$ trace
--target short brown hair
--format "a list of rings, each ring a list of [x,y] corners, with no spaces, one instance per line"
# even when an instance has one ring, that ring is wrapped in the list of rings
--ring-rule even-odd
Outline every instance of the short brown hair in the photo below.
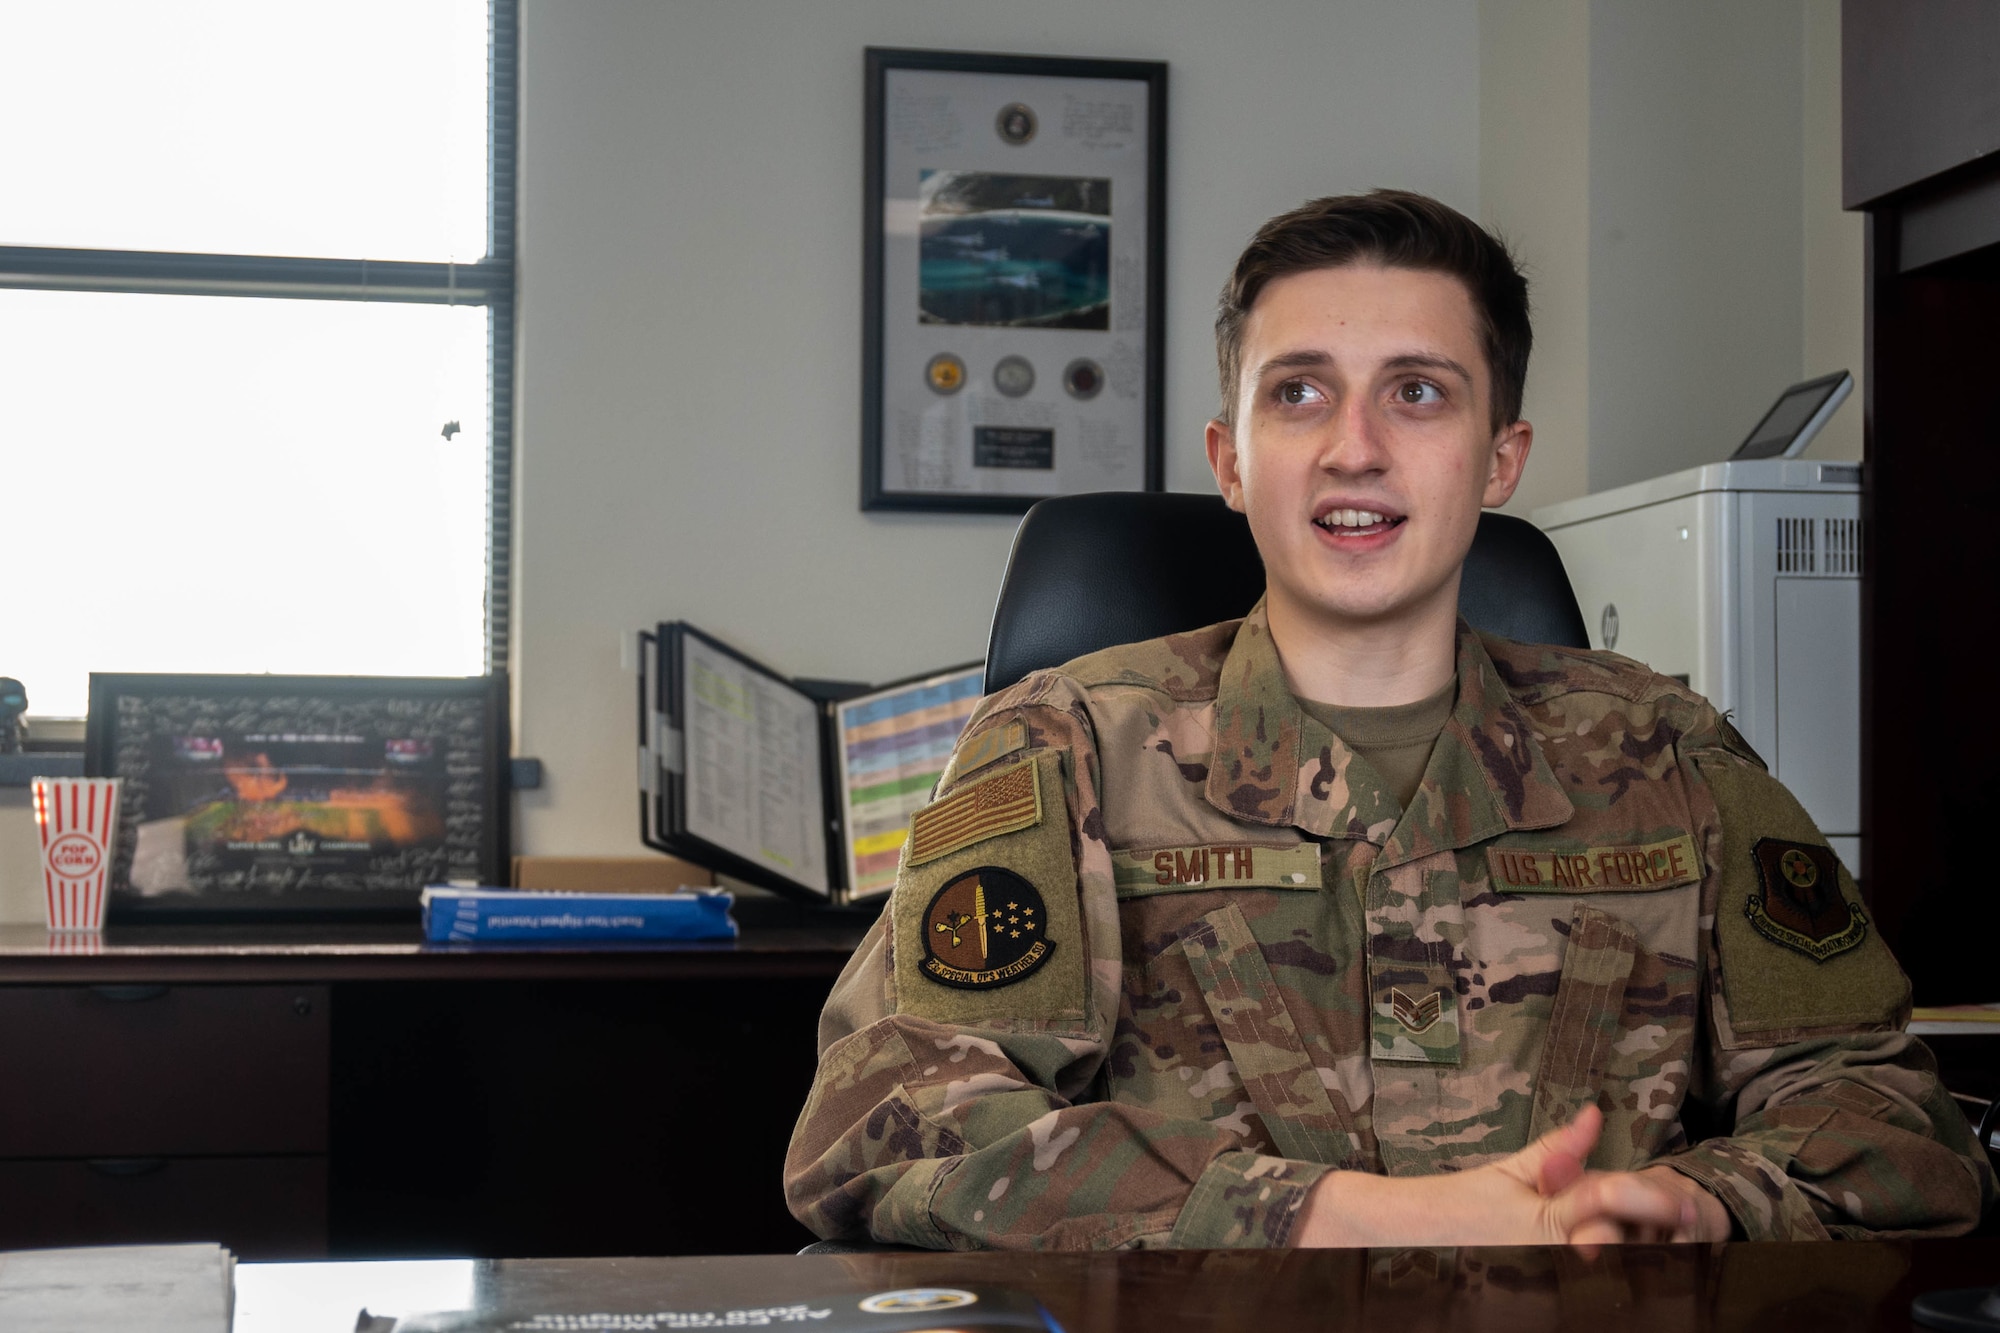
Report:
[[[1221,294],[1215,326],[1224,422],[1233,422],[1243,326],[1263,289],[1272,281],[1296,273],[1362,262],[1449,274],[1465,284],[1475,311],[1492,382],[1491,425],[1494,431],[1519,419],[1532,340],[1526,279],[1502,242],[1461,213],[1427,196],[1399,190],[1376,190],[1366,194],[1320,198],[1264,223],[1241,256]]]

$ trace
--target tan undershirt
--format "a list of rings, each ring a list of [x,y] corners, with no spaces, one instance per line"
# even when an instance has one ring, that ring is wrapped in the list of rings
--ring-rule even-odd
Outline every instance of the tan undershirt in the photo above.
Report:
[[[1408,704],[1383,707],[1348,707],[1301,699],[1297,702],[1305,712],[1337,735],[1366,765],[1381,776],[1401,807],[1406,808],[1417,791],[1435,743],[1456,704],[1457,682],[1455,678],[1430,697]]]

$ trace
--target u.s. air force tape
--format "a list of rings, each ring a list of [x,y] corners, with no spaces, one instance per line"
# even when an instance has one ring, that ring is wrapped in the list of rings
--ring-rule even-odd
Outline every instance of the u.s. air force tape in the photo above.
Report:
[[[1500,892],[1550,894],[1645,891],[1694,883],[1702,877],[1702,864],[1691,837],[1683,834],[1647,844],[1578,847],[1573,850],[1553,850],[1504,845],[1489,847],[1486,854],[1493,887]]]
[[[1026,879],[1002,867],[984,866],[962,873],[947,882],[932,899],[924,915],[922,972],[933,981],[963,989],[990,989],[1021,981],[1045,964],[1057,946],[1047,938],[1048,914],[1042,896]]]

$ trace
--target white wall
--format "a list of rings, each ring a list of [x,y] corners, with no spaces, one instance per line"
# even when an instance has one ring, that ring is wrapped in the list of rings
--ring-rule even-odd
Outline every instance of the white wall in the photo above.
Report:
[[[1535,428],[1527,473],[1506,511],[1526,516],[1536,508],[1585,493],[1589,488],[1590,0],[1483,0],[1480,6],[1481,186],[1480,220],[1504,237],[1528,276],[1535,339],[1522,413]]]
[[[1529,473],[1509,510],[1517,512],[1727,455],[1787,383],[1846,367],[1862,378],[1864,221],[1840,210],[1840,0],[1687,0],[1668,6],[1633,0],[1481,0],[1481,216],[1514,244],[1532,278],[1536,340],[1525,411],[1538,430]],[[1810,446],[1808,457],[1855,459],[1862,454],[1859,392]]]
[[[1592,0],[1590,26],[1589,482],[1594,491],[1726,457],[1785,385],[1799,378],[1803,311],[1802,99],[1804,46],[1802,3],[1684,0],[1670,5]]]
[[[1474,0],[1394,4],[1285,0],[1221,6],[1190,0],[1020,0],[991,6],[918,0],[669,2],[665,0],[526,0],[523,6],[517,747],[546,761],[547,787],[522,797],[518,841],[528,853],[615,853],[636,846],[633,687],[620,662],[620,635],[665,618],[687,618],[787,673],[877,680],[980,656],[1013,518],[863,514],[857,511],[863,50],[868,44],[1169,60],[1170,66],[1166,440],[1170,488],[1208,488],[1200,430],[1216,405],[1210,314],[1227,267],[1260,221],[1311,196],[1393,184],[1430,192],[1469,212],[1479,208],[1478,24]]]
[[[1841,57],[1840,0],[1805,0],[1804,81],[1802,105],[1803,307],[1801,378],[1847,369],[1856,377],[1855,391],[1805,451],[1808,457],[1859,460],[1863,455],[1865,302],[1865,218],[1841,210]]]

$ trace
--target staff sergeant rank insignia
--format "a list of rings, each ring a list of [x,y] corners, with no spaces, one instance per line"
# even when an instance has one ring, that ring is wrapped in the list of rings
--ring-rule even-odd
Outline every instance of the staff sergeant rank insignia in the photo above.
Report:
[[[1858,946],[1866,936],[1867,918],[1860,907],[1847,901],[1840,890],[1835,858],[1829,848],[1765,837],[1751,849],[1763,892],[1750,895],[1743,910],[1754,928],[1768,939],[1820,962]]]
[[[945,985],[965,989],[988,989],[1007,985],[1026,978],[1043,965],[1054,952],[1055,943],[1046,938],[1047,914],[1041,894],[1021,876],[1000,867],[980,867],[953,878],[933,897],[924,915],[922,972],[931,979]]]

